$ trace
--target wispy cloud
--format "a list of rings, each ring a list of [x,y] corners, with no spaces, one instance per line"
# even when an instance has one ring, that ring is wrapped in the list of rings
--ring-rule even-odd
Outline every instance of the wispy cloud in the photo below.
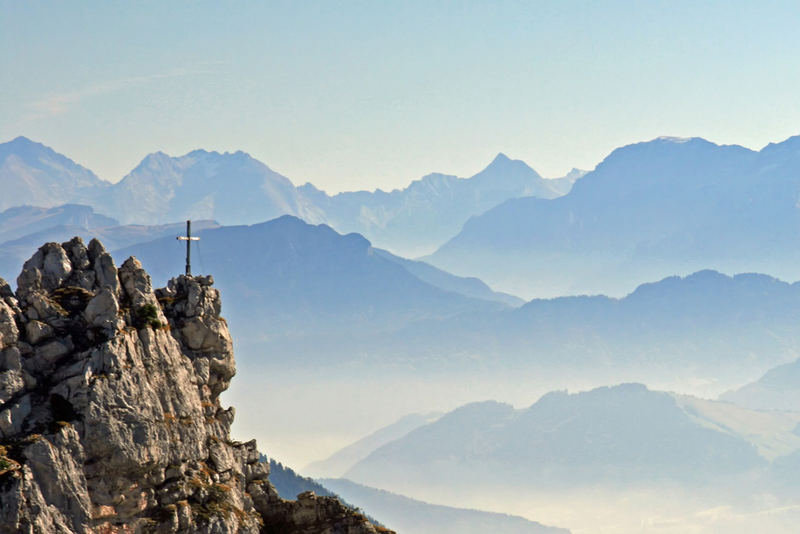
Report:
[[[211,62],[196,66],[175,69],[168,72],[123,78],[96,82],[74,91],[48,94],[29,103],[30,112],[27,118],[31,120],[53,117],[68,112],[72,107],[81,102],[94,97],[121,91],[134,87],[150,84],[160,80],[180,78],[188,76],[215,74],[221,62]]]

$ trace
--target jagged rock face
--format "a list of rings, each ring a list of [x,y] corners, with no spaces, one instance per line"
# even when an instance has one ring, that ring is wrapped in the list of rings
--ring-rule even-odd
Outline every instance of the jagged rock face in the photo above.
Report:
[[[179,277],[155,292],[139,261],[131,257],[118,269],[100,242],[93,240],[86,248],[79,237],[63,244],[47,243],[23,266],[16,293],[0,278],[0,533],[130,533],[139,532],[272,533],[332,533],[357,534],[378,532],[365,518],[332,499],[304,495],[297,501],[283,501],[269,483],[267,465],[259,462],[255,442],[233,442],[228,435],[235,411],[221,408],[218,396],[227,388],[235,372],[231,340],[225,321],[220,316],[220,297],[210,277]]]

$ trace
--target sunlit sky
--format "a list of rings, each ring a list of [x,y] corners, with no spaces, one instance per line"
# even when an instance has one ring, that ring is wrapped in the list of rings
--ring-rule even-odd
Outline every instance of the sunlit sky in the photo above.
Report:
[[[483,168],[499,151],[524,160],[546,177],[560,176],[573,167],[591,169],[616,146],[665,135],[694,136],[756,148],[800,133],[800,2],[513,1],[143,2],[53,2],[0,0],[0,143],[22,134],[62,152],[107,180],[118,181],[148,153],[160,150],[176,156],[197,148],[222,151],[244,150],[299,184],[309,181],[328,191],[401,187],[431,171],[468,176]]]

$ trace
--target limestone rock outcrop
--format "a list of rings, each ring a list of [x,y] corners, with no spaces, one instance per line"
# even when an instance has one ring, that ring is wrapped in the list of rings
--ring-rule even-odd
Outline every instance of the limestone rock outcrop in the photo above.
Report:
[[[334,499],[305,494],[296,501],[282,500],[268,481],[268,465],[259,462],[255,442],[232,442],[229,432],[235,410],[222,408],[218,395],[227,388],[236,370],[228,327],[220,315],[220,296],[210,277],[178,276],[162,289],[152,289],[150,278],[137,260],[131,257],[118,268],[98,240],[86,247],[78,237],[68,242],[44,244],[24,266],[15,292],[0,278],[0,533],[298,533],[363,534],[384,531]]]

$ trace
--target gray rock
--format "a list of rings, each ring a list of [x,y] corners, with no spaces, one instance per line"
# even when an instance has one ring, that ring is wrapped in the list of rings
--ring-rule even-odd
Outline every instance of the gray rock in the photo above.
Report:
[[[22,431],[25,420],[32,413],[31,400],[30,394],[24,396],[9,406],[5,403],[0,411],[0,436],[7,438],[17,435]]]
[[[48,243],[43,247],[45,251],[42,263],[42,282],[45,289],[51,290],[59,287],[68,277],[72,271],[72,265],[65,250],[58,243]]]
[[[42,273],[40,268],[34,267],[28,267],[26,262],[26,266],[17,279],[17,291],[16,295],[19,300],[24,303],[26,301],[29,294],[36,291],[41,291],[42,287]]]
[[[54,363],[63,356],[70,352],[70,348],[68,340],[54,340],[35,349],[35,356],[48,364]]]
[[[119,269],[119,278],[124,292],[131,304],[131,310],[135,317],[142,315],[143,311],[147,306],[157,311],[155,319],[158,323],[166,324],[167,320],[162,311],[152,287],[150,277],[142,267],[141,263],[135,257],[129,257]]]
[[[15,320],[16,315],[11,307],[0,299],[0,350],[13,345],[18,341],[19,332]]]
[[[83,530],[89,526],[91,505],[89,496],[83,489],[87,485],[82,467],[85,460],[79,436],[72,426],[63,426],[52,438],[52,443],[43,437],[36,440],[23,451],[24,463],[29,468],[38,484],[45,501],[60,511],[74,529]]]
[[[66,251],[69,259],[74,268],[81,271],[88,269],[91,265],[88,254],[88,251],[82,240],[78,235],[69,241],[62,244],[62,248]]]
[[[102,244],[96,239],[91,239],[88,249],[88,256],[94,272],[96,285],[100,288],[109,288],[115,295],[119,295],[120,286],[118,276],[117,269],[112,258],[105,250]]]
[[[268,481],[268,468],[259,462],[255,442],[232,443],[229,433],[235,410],[222,408],[219,398],[235,373],[232,344],[226,322],[220,317],[221,303],[212,278],[179,277],[154,293],[149,276],[133,257],[118,269],[99,241],[92,240],[87,249],[78,238],[62,244],[46,243],[25,265],[16,297],[0,283],[0,447],[15,442],[15,456],[0,488],[0,533],[157,532],[221,534],[270,532],[363,534],[376,532],[366,519],[332,499],[307,496],[299,503],[281,500]],[[141,309],[152,305],[144,324]],[[19,325],[24,324],[25,340],[19,339]]]
[[[28,318],[33,320],[37,319],[48,322],[64,317],[66,314],[65,310],[41,291],[37,290],[29,293],[26,299],[28,306],[26,311]]]
[[[15,395],[23,390],[25,386],[24,380],[20,370],[7,370],[0,373],[0,407],[10,400]]]
[[[96,285],[96,275],[94,271],[84,270],[74,272],[70,279],[70,284],[77,287],[88,290],[92,290]]]
[[[194,367],[199,384],[207,384],[210,379],[210,367],[209,358],[197,357],[193,361]]]
[[[193,317],[185,322],[184,326],[180,329],[180,333],[187,346],[193,350],[204,352],[224,353],[229,351],[231,345],[231,341],[226,328],[217,321],[208,321],[201,317]]]
[[[1,351],[0,352],[0,370],[6,370],[19,371],[22,369],[21,360],[21,355],[20,351],[17,347],[13,346]]]
[[[48,504],[45,500],[30,468],[23,465],[20,470],[9,482],[9,487],[3,491],[3,500],[0,504],[0,534],[17,534],[22,532],[40,534],[48,533],[59,534],[70,534],[74,532],[70,527],[67,520],[57,508]]]
[[[51,337],[54,335],[54,329],[49,325],[43,322],[36,320],[31,320],[25,324],[25,328],[26,336],[29,342],[34,345],[40,343],[41,341]]]
[[[15,296],[13,291],[8,283],[0,276],[0,299],[14,298]]]
[[[119,318],[119,305],[116,296],[110,288],[104,286],[97,294],[87,305],[83,313],[85,320],[90,324],[94,326],[114,329],[118,328]]]
[[[122,265],[119,270],[119,277],[126,294],[132,299],[144,299],[153,293],[150,277],[144,270],[140,262],[134,257],[129,257]]]

